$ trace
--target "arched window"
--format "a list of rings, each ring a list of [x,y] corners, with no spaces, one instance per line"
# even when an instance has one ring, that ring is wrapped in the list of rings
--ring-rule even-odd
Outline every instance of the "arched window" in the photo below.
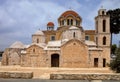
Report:
[[[104,35],[103,40],[103,45],[106,45],[106,37]]]
[[[75,33],[74,31],[73,36],[75,39]]]
[[[80,25],[79,24],[79,21],[77,19],[76,21],[76,26]]]
[[[105,13],[106,12],[102,11],[102,15],[105,15]]]
[[[103,32],[107,31],[106,30],[106,20],[103,20]]]
[[[33,52],[35,52],[35,49],[33,49]]]
[[[71,19],[71,25],[73,25],[73,19]]]
[[[39,43],[39,39],[37,39],[37,43]]]
[[[69,19],[67,19],[67,25],[69,25]]]
[[[96,21],[96,33],[98,33],[98,21]]]
[[[62,20],[62,25],[64,25],[64,20]]]

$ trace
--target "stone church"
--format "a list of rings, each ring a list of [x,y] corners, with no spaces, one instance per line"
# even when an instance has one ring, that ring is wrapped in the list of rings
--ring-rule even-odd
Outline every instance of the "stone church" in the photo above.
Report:
[[[82,19],[80,15],[76,12],[72,10],[68,10],[64,12],[59,16],[58,21],[58,26],[56,30],[54,28],[54,23],[52,22],[48,22],[48,24],[46,26],[46,30],[41,31],[41,30],[36,31],[33,35],[32,33],[32,43],[29,45],[24,45],[24,44],[20,42],[16,42],[12,44],[9,48],[6,48],[3,54],[1,65],[17,65],[29,67],[58,67],[77,68],[88,68],[99,67],[97,68],[107,67],[107,64],[110,63],[110,43],[111,39],[110,30],[110,18],[107,14],[106,16],[106,9],[99,9],[98,14],[95,18],[95,30],[84,30],[84,27],[81,26],[82,22]]]

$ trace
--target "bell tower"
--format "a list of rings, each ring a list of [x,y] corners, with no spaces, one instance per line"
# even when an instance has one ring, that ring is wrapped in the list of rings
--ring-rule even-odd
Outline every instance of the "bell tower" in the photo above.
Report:
[[[101,9],[98,11],[98,15],[99,16],[95,17],[95,23],[96,27],[95,25],[96,29],[95,32],[96,30],[96,41],[97,47],[110,47],[111,40],[110,42],[111,38],[110,31],[110,18],[106,13],[106,9]]]
[[[105,63],[103,65],[104,68],[106,64],[106,63],[110,63],[110,55],[111,49],[109,48],[111,48],[110,44],[111,46],[111,41],[110,26],[110,18],[106,13],[106,9],[99,9],[98,14],[99,15],[95,17],[95,28],[96,26],[95,30],[96,36],[96,41],[95,39],[98,48],[101,49],[102,49],[102,55],[101,53],[102,58],[100,60],[101,63]]]

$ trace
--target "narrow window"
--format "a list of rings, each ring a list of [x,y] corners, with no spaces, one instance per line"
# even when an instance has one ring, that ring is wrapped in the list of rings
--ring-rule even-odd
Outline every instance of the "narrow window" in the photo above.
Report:
[[[96,21],[96,33],[98,33],[98,21]]]
[[[73,25],[73,19],[71,19],[71,25]]]
[[[75,39],[75,33],[74,31],[73,36]]]
[[[107,59],[103,58],[103,67],[106,67],[106,60]]]
[[[94,58],[94,67],[98,67],[98,58]]]
[[[62,20],[62,25],[64,25],[64,20]]]
[[[96,43],[98,47],[98,37],[96,37]]]
[[[76,20],[76,26],[78,26],[78,20]]]
[[[35,52],[35,49],[33,49],[33,52]]]
[[[102,15],[105,15],[105,13],[106,12],[102,11]]]
[[[103,45],[106,45],[106,37],[104,35],[103,40]]]
[[[107,31],[106,30],[106,20],[103,20],[103,32]]]
[[[67,19],[67,25],[69,25],[69,19]]]
[[[39,39],[37,39],[37,43],[39,43]]]

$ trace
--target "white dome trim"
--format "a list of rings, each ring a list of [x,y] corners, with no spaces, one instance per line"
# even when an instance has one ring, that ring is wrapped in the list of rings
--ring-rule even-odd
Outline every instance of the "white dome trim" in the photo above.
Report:
[[[72,25],[69,29],[71,30],[78,29],[80,28],[73,26]]]
[[[44,34],[41,30],[37,30],[39,31],[36,31],[34,35],[44,35]]]

